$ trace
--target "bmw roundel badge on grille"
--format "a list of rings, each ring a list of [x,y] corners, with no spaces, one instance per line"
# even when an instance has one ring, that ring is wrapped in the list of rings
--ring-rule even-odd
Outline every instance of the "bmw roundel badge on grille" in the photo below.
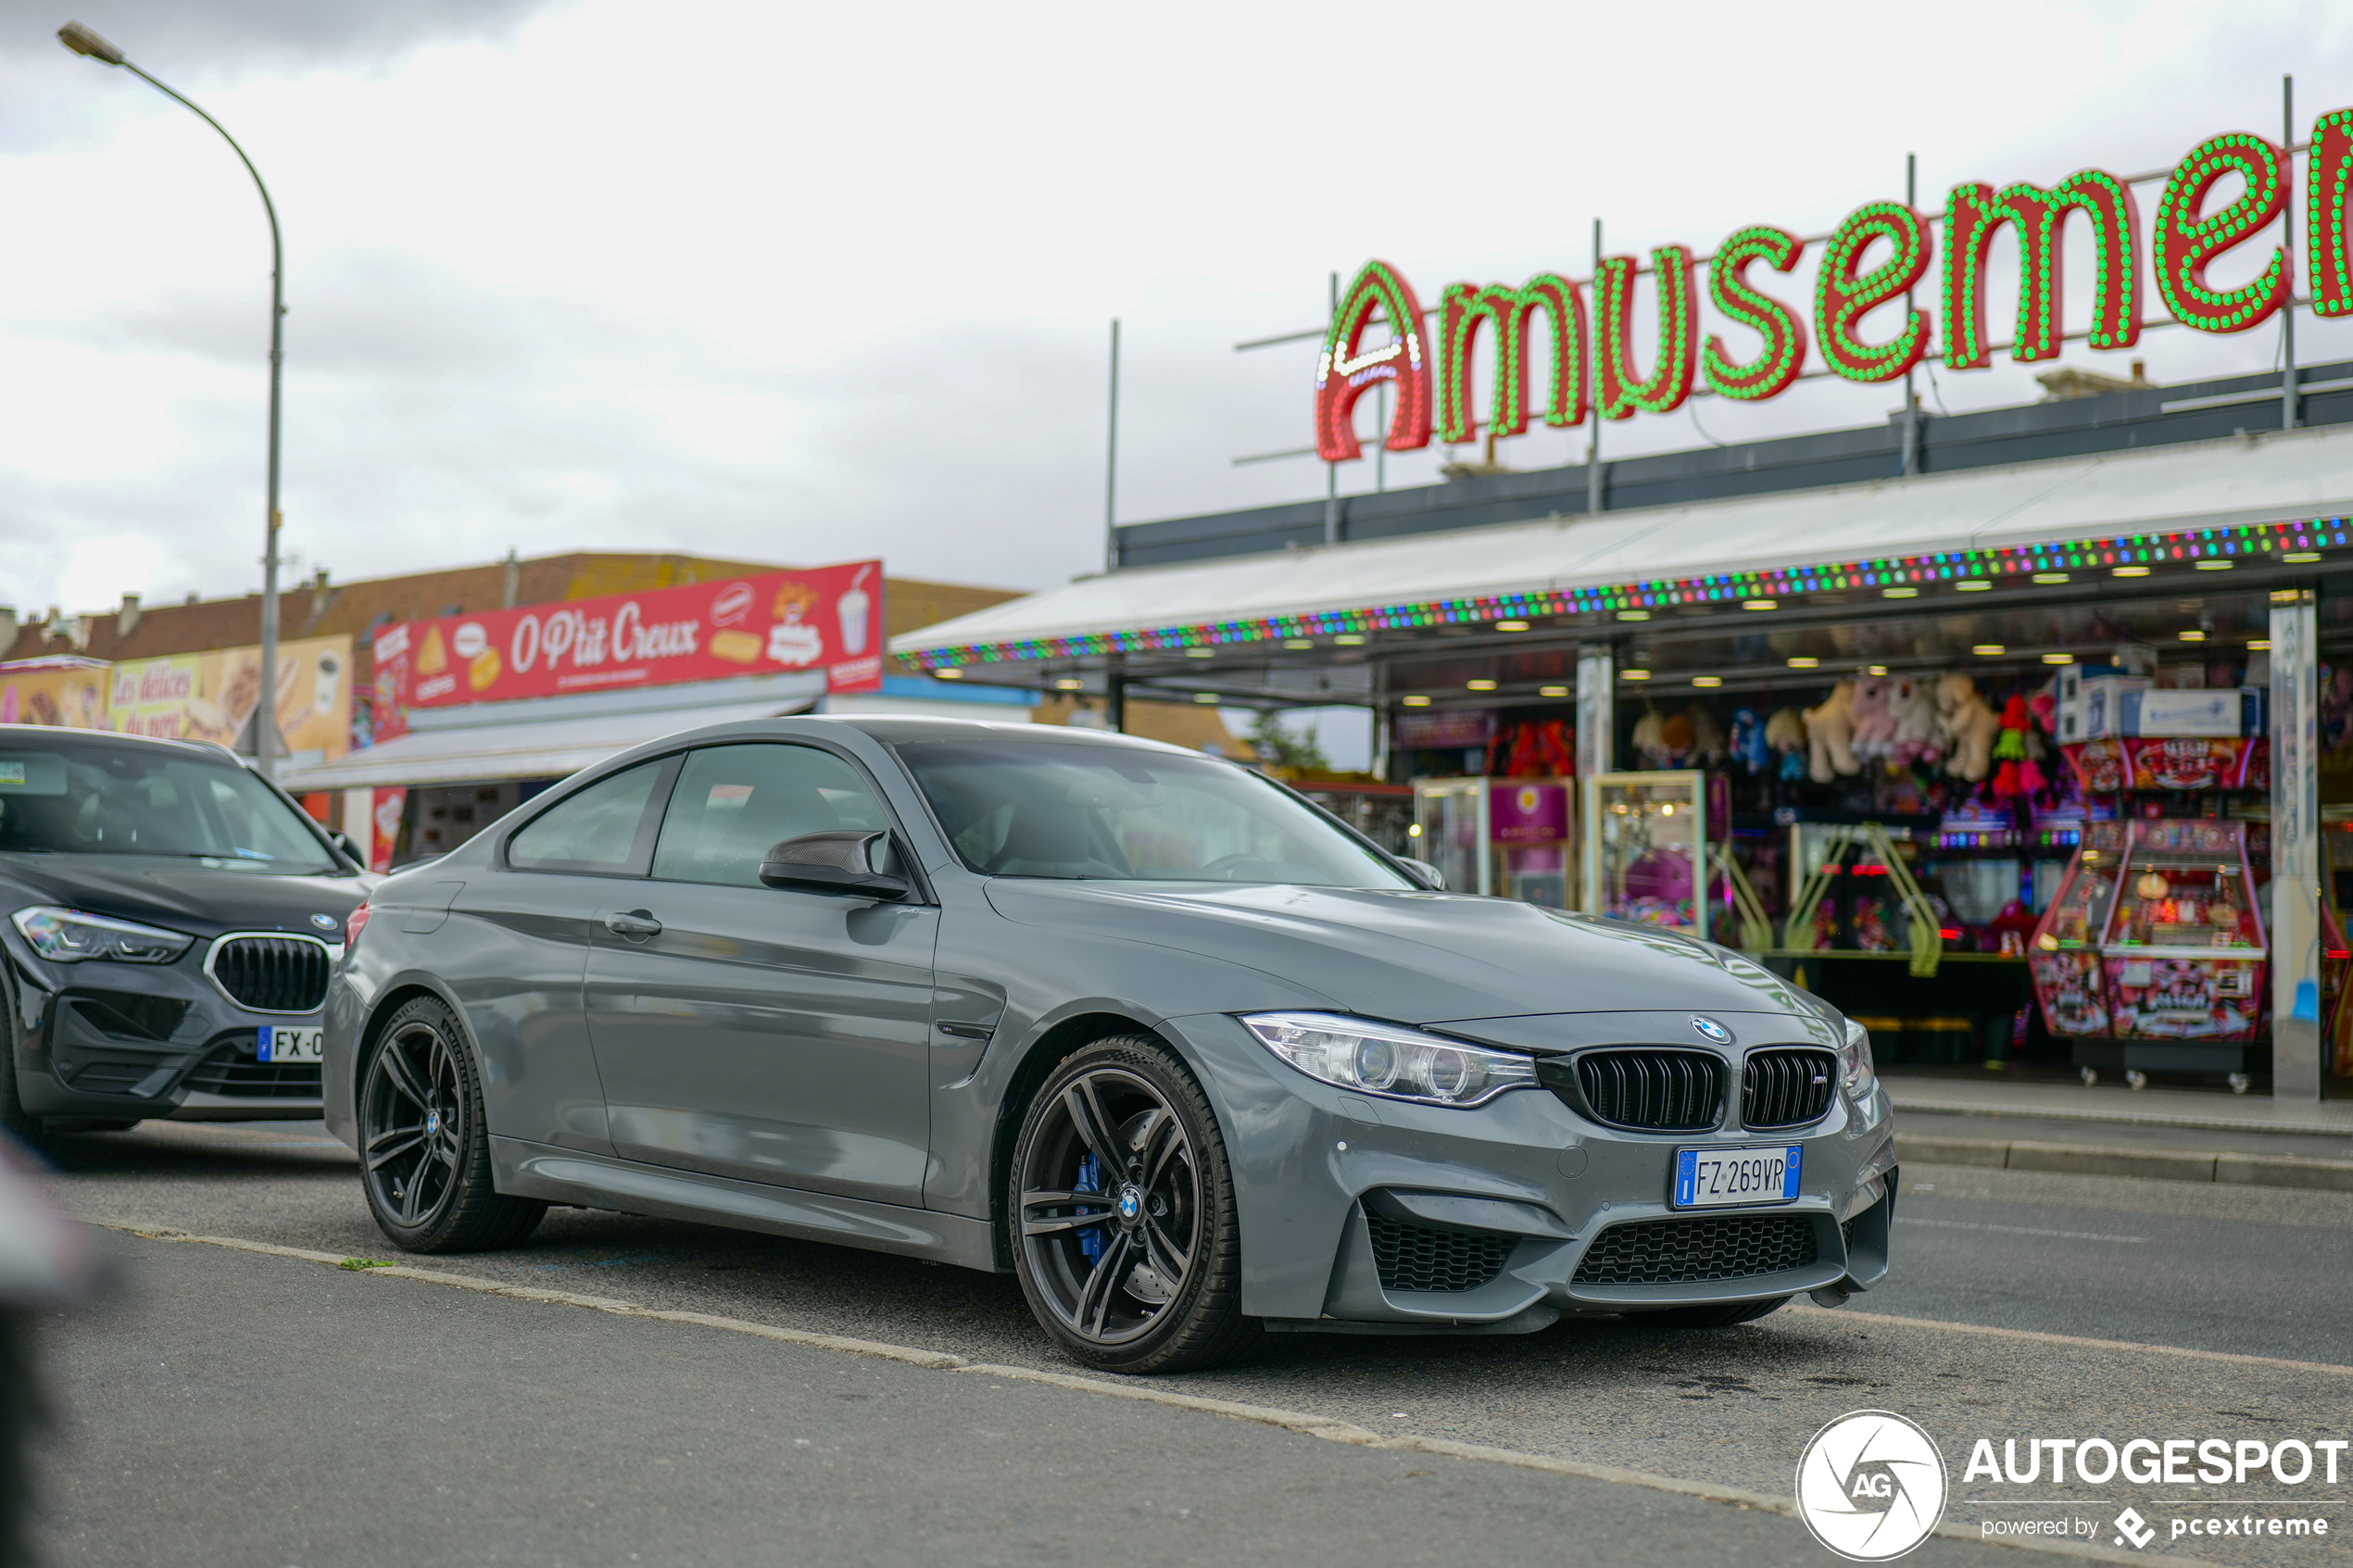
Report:
[[[332,932],[337,929],[340,923],[333,916],[323,913],[314,913],[309,917],[312,924],[321,931]]]
[[[1713,1043],[1722,1045],[1730,1044],[1732,1039],[1731,1032],[1724,1026],[1712,1019],[1693,1014],[1690,1021],[1693,1030],[1704,1038]]]

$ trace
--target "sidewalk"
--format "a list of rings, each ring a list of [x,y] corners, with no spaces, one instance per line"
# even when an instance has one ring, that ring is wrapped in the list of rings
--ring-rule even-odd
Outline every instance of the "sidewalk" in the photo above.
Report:
[[[1882,1076],[1897,1110],[1898,1154],[1904,1161],[2353,1193],[2353,1104],[2281,1105],[2265,1098],[2158,1089],[2140,1091],[2060,1085],[1975,1084],[1963,1080]]]

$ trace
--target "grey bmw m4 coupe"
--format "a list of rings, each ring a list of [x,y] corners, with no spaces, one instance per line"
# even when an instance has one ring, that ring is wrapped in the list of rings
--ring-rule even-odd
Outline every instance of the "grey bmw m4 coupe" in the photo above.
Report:
[[[552,1203],[677,1217],[1014,1273],[1040,1325],[1075,1359],[1107,1371],[1165,1373],[1230,1360],[1267,1332],[1532,1332],[1567,1314],[1629,1314],[1698,1328],[1759,1318],[1801,1292],[1832,1303],[1884,1277],[1896,1186],[1891,1112],[1861,1027],[1738,954],[1669,933],[1449,892],[1277,783],[1231,763],[1162,744],[1068,729],[940,720],[837,718],[736,723],[665,738],[578,775],[445,858],[385,881],[353,915],[326,1010],[325,1096],[330,1126],[362,1157],[365,1200],[393,1243],[423,1253],[516,1246]]]

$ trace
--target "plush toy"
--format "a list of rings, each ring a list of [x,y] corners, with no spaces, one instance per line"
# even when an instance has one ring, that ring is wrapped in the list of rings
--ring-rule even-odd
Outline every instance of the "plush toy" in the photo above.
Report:
[[[1694,726],[1688,712],[1667,716],[1660,726],[1660,737],[1664,752],[1670,762],[1680,760],[1694,749],[1695,740]]]
[[[1631,734],[1632,748],[1645,764],[1653,768],[1666,767],[1673,760],[1673,753],[1664,738],[1664,720],[1655,708],[1647,708],[1642,718],[1637,721]]]
[[[2045,787],[2045,781],[2036,761],[2029,753],[2028,742],[2032,721],[2028,699],[2021,695],[2014,695],[2007,700],[1998,721],[1999,732],[1992,755],[2000,763],[1994,779],[1993,793],[1997,799],[2031,795]]]
[[[1893,749],[1894,730],[1890,709],[1891,682],[1882,677],[1867,677],[1853,683],[1852,709],[1854,721],[1853,749],[1856,757],[1875,759],[1888,756]]]
[[[1729,744],[1721,723],[1705,705],[1695,701],[1688,707],[1682,716],[1690,732],[1688,748],[1698,760],[1719,761],[1729,751]]]
[[[1934,697],[1927,680],[1900,676],[1890,683],[1889,709],[1894,735],[1888,758],[1891,770],[1908,766],[1923,759],[1933,760],[1937,716]]]
[[[1806,775],[1807,741],[1805,722],[1795,709],[1784,708],[1775,711],[1765,723],[1765,743],[1780,756],[1778,776],[1781,781],[1793,782]]]
[[[1743,708],[1735,711],[1729,746],[1732,759],[1752,774],[1762,771],[1770,760],[1770,748],[1768,743],[1766,726],[1753,709]]]
[[[1822,704],[1801,713],[1810,750],[1809,775],[1818,783],[1831,783],[1835,775],[1853,776],[1860,768],[1852,746],[1855,730],[1855,682],[1839,681]]]
[[[1975,688],[1974,682],[1966,675],[1956,673],[1944,676],[1936,689],[1939,731],[1948,773],[1972,784],[1983,781],[1991,770],[1993,746],[2000,727],[2000,719]]]

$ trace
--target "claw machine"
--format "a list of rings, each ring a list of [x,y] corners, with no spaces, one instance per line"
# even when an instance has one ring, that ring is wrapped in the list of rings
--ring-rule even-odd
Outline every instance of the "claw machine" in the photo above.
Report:
[[[1604,918],[1688,931],[1704,939],[1708,936],[1706,779],[1700,770],[1597,773],[1585,780],[1584,809],[1587,850],[1582,859],[1582,909]]]
[[[2090,1055],[2108,1055],[2133,1078],[2151,1072],[2221,1073],[2231,1075],[2234,1089],[2249,1080],[2259,1053],[2255,1039],[2263,1022],[2267,938],[2243,820],[2143,819],[2127,823],[2098,951],[2112,1049],[2078,1054],[2085,1067],[2104,1065]]]
[[[1415,818],[1406,852],[1438,866],[1451,890],[1503,897],[1553,908],[1568,908],[1576,860],[1574,792],[1569,780],[1469,778],[1417,780],[1415,784]]]

